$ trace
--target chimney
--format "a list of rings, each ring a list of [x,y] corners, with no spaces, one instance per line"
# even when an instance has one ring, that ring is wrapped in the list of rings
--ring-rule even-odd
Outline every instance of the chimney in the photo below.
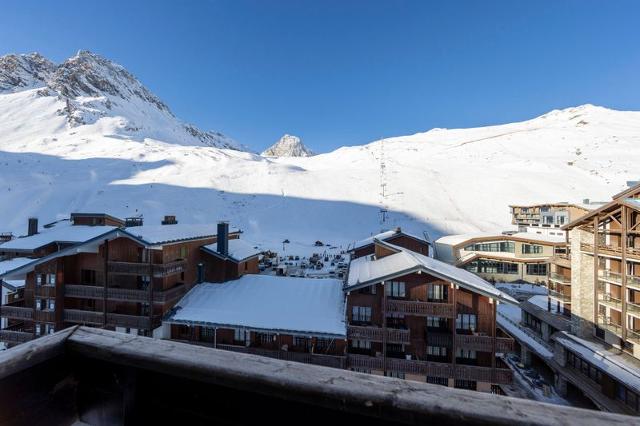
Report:
[[[583,204],[587,204],[586,205],[590,204],[590,200],[589,198],[585,198],[584,200],[583,198]]]
[[[163,220],[161,222],[162,225],[173,225],[178,223],[176,219],[176,216],[170,215],[165,215]]]
[[[217,226],[217,252],[223,255],[228,255],[228,230],[229,226],[227,222],[219,222]]]
[[[34,235],[38,233],[38,218],[32,217],[28,219],[28,236],[30,236]]]

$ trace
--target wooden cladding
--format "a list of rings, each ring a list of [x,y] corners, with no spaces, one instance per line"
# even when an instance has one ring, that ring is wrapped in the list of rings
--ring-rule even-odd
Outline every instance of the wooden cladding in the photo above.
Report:
[[[227,350],[237,352],[263,356],[271,358],[317,365],[336,368],[346,368],[346,361],[345,357],[341,356],[323,355],[307,353],[286,351],[274,350],[250,347],[219,344],[215,346],[218,349]]]
[[[392,312],[418,316],[435,316],[447,318],[454,318],[455,316],[453,304],[447,303],[437,303],[417,301],[395,300],[391,299],[387,301],[387,312]]]
[[[355,326],[349,325],[347,329],[347,335],[349,339],[367,340],[374,342],[383,342],[383,328],[371,326]],[[386,343],[410,344],[410,335],[409,330],[386,328]]]
[[[187,267],[187,260],[181,260],[163,264],[154,264],[135,262],[108,261],[108,272],[113,274],[134,275],[160,277],[165,277],[181,273],[185,271]]]
[[[424,361],[411,360],[392,358],[386,358],[386,370],[411,374],[424,375],[432,377],[449,378],[487,382],[498,384],[508,384],[512,382],[512,371],[508,369],[485,367],[462,365],[457,365]],[[348,364],[350,368],[374,370],[383,370],[385,366],[382,357],[374,357],[350,354],[348,357]]]
[[[149,302],[149,292],[146,290],[115,288],[109,287],[107,294],[108,300],[126,301],[135,302]],[[65,287],[65,297],[81,298],[86,299],[103,299],[104,295],[104,288],[98,286],[76,285],[67,284]],[[186,287],[183,283],[168,290],[156,291],[153,292],[153,303],[164,303],[172,301],[182,296],[186,291]]]
[[[113,326],[143,329],[150,329],[150,322],[148,317],[111,313],[107,313],[107,325]],[[103,323],[104,315],[102,312],[94,311],[88,311],[72,309],[64,309],[64,321],[75,323],[99,325]]]

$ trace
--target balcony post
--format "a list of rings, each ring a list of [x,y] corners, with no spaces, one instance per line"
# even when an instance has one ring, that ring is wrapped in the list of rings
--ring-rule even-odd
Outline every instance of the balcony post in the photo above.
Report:
[[[593,219],[594,237],[593,255],[594,267],[594,309],[594,322],[597,326],[598,322],[598,289],[597,285],[598,281],[598,245],[599,239],[598,226],[599,218],[597,214]]]
[[[105,238],[104,243],[104,275],[103,298],[103,328],[107,329],[106,328],[107,324],[107,308],[108,286],[108,281],[109,275],[108,277],[109,261],[109,240]]]
[[[383,314],[382,323],[382,335],[383,357],[383,373],[386,377],[386,366],[387,362],[386,355],[387,349],[386,344],[387,340],[386,319],[386,310],[387,300],[385,284],[383,280],[381,284],[382,288],[382,295],[383,299],[382,306],[382,316]]]
[[[453,303],[453,317],[452,326],[453,330],[452,347],[452,373],[454,382],[455,384],[456,372],[456,358],[457,346],[456,342],[457,338],[457,328],[456,330],[457,322],[457,291],[456,287],[457,287],[455,283],[451,283],[453,291],[452,301]]]
[[[626,304],[627,294],[626,288],[627,266],[627,244],[628,208],[624,205],[621,206],[621,220],[622,225],[621,236],[621,244],[622,248],[621,259],[622,264],[621,273],[622,271],[621,280],[621,304],[622,318],[621,322],[622,328],[622,338],[625,342],[627,338],[627,308]]]
[[[492,299],[493,304],[492,315],[492,351],[491,366],[492,364],[491,371],[491,378],[492,384],[496,382],[496,348],[497,344],[496,337],[496,319],[498,299]]]

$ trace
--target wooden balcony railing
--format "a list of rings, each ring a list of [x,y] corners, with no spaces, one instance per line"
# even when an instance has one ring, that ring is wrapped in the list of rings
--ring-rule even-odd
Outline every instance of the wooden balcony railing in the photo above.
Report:
[[[112,300],[138,302],[148,302],[149,298],[149,294],[147,290],[128,289],[112,287],[108,287],[108,299]],[[88,299],[103,299],[104,288],[97,286],[68,284],[65,287],[65,297],[81,298]],[[153,296],[154,303],[164,303],[175,300],[186,293],[186,287],[183,283],[170,289],[159,291],[154,291]]]
[[[137,262],[131,262],[109,261],[108,266],[108,271],[113,274],[136,275],[160,277],[164,277],[177,274],[185,271],[187,264],[186,260],[180,260],[164,264],[153,264]]]
[[[35,321],[42,322],[54,322],[56,321],[55,316],[55,312],[51,310],[34,310],[33,313],[33,318]]]
[[[618,272],[613,271],[606,269],[600,269],[599,272],[599,279],[621,284],[622,280],[622,274]]]
[[[349,339],[353,339],[366,340],[376,342],[383,342],[383,329],[380,327],[368,326],[355,326],[349,325],[347,331],[347,335]],[[410,337],[409,330],[386,328],[387,335],[386,338],[387,343],[395,343],[406,344],[410,343]]]
[[[20,320],[31,320],[33,317],[33,309],[31,308],[12,306],[3,305],[0,309],[0,315],[4,318]]]
[[[456,346],[461,348],[484,352],[492,352],[493,348],[493,338],[490,336],[468,335],[456,335]],[[497,337],[496,340],[496,352],[501,353],[507,353],[513,351],[513,347],[514,343],[513,339]]]
[[[149,317],[114,313],[107,313],[107,325],[114,326],[143,329],[149,329],[150,327]],[[72,309],[64,309],[64,321],[69,322],[85,324],[91,324],[98,325],[103,324],[104,316],[102,312],[94,311],[88,311]]]
[[[36,297],[49,298],[54,298],[56,295],[56,287],[52,285],[36,285],[35,287],[35,291],[34,293]]]
[[[448,318],[454,318],[454,308],[453,304],[445,303],[438,303],[418,301],[396,300],[391,299],[387,301],[387,311],[392,312],[401,313],[409,315],[422,316],[436,316]]]
[[[550,289],[548,291],[549,296],[556,299],[560,300],[564,303],[568,303],[571,302],[571,296],[566,295],[560,292]]]
[[[462,365],[458,365],[454,368],[453,364],[391,358],[386,359],[386,370],[412,374],[426,375],[432,377],[461,379],[468,380],[489,382],[499,384],[507,384],[512,382],[513,377],[510,369],[495,368],[495,380],[492,380],[492,368]],[[384,370],[384,362],[382,357],[373,357],[361,355],[352,355],[351,353],[348,357],[348,367],[353,368],[376,370]]]
[[[215,348],[226,350],[263,356],[271,358],[317,365],[336,368],[346,368],[346,358],[343,356],[337,356],[305,353],[257,348],[233,345],[218,344]],[[209,344],[205,345],[213,347],[213,344]]]
[[[27,342],[34,339],[34,335],[30,332],[17,331],[9,330],[0,330],[0,341],[11,343],[22,343]]]

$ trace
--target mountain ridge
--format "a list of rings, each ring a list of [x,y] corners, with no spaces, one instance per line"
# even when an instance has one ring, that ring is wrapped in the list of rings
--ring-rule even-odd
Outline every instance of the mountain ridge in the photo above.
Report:
[[[310,157],[316,154],[303,144],[300,138],[294,135],[284,134],[278,141],[261,153],[262,156],[271,157]]]

